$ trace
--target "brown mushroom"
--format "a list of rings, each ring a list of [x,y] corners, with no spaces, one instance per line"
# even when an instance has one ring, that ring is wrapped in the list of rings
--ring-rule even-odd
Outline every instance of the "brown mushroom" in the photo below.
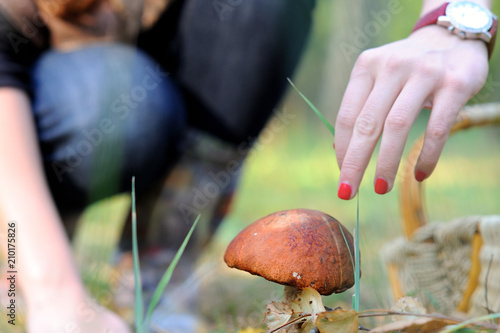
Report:
[[[294,299],[298,289],[310,287],[323,295],[343,292],[354,285],[354,249],[353,238],[347,229],[331,216],[319,211],[303,209],[295,209],[276,212],[258,220],[247,227],[238,234],[229,245],[225,253],[224,259],[228,266],[249,272],[263,277],[268,280],[288,286],[285,290],[285,301],[289,301]]]

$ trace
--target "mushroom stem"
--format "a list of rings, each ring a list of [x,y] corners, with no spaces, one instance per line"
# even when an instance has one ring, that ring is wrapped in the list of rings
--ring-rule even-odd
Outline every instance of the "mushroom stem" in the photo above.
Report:
[[[289,286],[285,286],[284,297],[284,303],[290,306],[296,313],[301,312],[310,313],[315,314],[326,311],[322,301],[321,295],[313,288],[299,289]],[[298,308],[294,306],[298,304]]]
[[[298,289],[294,287],[285,286],[284,301],[282,304],[283,309],[288,309],[289,312],[285,311],[281,311],[283,319],[278,323],[281,324],[286,323],[293,326],[292,332],[308,333],[315,329],[315,323],[319,313],[326,311],[322,301],[321,295],[314,289],[309,287],[304,289]],[[270,328],[269,321],[266,321],[266,322]],[[283,317],[283,314],[287,314],[287,317]],[[270,319],[275,317],[269,316]]]
[[[284,303],[288,303],[295,300],[296,299],[299,292],[297,288],[290,286],[285,286],[284,293]]]

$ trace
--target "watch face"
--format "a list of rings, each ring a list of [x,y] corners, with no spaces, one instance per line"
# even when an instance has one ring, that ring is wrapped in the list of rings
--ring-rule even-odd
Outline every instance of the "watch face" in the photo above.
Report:
[[[483,7],[473,2],[467,1],[460,1],[458,2],[451,2],[446,9],[446,16],[450,17],[451,24],[462,30],[469,32],[486,32],[491,28],[493,20],[491,13]]]

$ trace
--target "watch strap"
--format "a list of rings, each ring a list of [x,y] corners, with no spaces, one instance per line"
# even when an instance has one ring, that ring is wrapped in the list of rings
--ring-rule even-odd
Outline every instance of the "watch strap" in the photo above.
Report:
[[[423,27],[430,25],[437,24],[438,18],[446,14],[446,9],[450,2],[446,2],[442,4],[442,5],[423,16],[419,19],[412,30],[413,32]],[[492,26],[488,32],[492,35],[490,42],[486,43],[488,51],[488,56],[490,59],[495,45],[497,32],[498,28],[498,19],[494,18],[493,21]]]
[[[447,6],[448,6],[449,2],[446,2],[442,4],[442,5],[423,16],[418,20],[414,27],[412,31],[413,32],[425,26],[436,24],[439,17],[445,15]]]

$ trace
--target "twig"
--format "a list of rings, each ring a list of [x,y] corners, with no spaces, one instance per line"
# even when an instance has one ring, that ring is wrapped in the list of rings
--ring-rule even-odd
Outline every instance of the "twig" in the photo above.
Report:
[[[439,314],[426,314],[410,313],[394,311],[390,310],[378,309],[373,309],[371,310],[366,310],[359,313],[358,317],[361,318],[383,316],[394,315],[411,316],[420,317],[424,317],[443,320],[447,321],[451,324],[461,324],[466,323],[460,319]],[[486,323],[475,323],[475,325],[479,326],[486,329],[490,329],[497,330],[499,326],[495,325]]]
[[[277,332],[282,329],[294,324],[298,324],[299,323],[306,317],[312,316],[312,314],[303,314],[297,318],[290,321],[276,328],[265,332],[266,333],[273,333]]]
[[[376,317],[394,315],[409,316],[429,318],[445,321],[450,325],[457,325],[453,329],[473,324],[476,326],[486,329],[498,330],[498,326],[494,324],[482,323],[480,321],[493,317],[491,315],[475,318],[465,321],[461,319],[434,313],[435,314],[425,314],[401,312],[397,311],[381,309],[372,309],[370,310],[365,310],[358,313],[358,318]],[[275,333],[282,329],[294,324],[297,324],[304,320],[304,318],[311,316],[311,314],[302,314],[302,315],[274,329],[266,331],[265,333]],[[500,317],[500,313],[498,314],[493,314],[494,318]],[[360,329],[362,330],[365,328],[360,325]]]
[[[438,314],[428,314],[414,313],[394,311],[390,310],[378,309],[373,309],[371,310],[367,310],[360,312],[358,318],[362,318],[393,315],[411,316],[420,317],[425,317],[439,319],[443,319],[455,323],[459,323],[463,321],[459,319]]]
[[[477,326],[483,326],[476,323],[479,321],[487,320],[496,318],[500,317],[500,313],[496,313],[498,314],[493,314],[480,317],[471,319],[463,322],[447,329],[442,331],[441,333],[450,333],[458,331],[458,330],[467,326],[473,324]],[[498,330],[498,327],[492,329]]]

